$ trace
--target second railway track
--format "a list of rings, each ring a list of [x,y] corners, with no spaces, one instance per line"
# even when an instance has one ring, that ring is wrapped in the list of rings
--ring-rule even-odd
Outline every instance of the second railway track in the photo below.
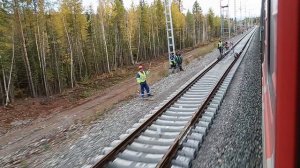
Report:
[[[127,168],[136,168],[171,167],[178,168],[191,166],[191,162],[194,158],[220,105],[222,101],[228,86],[242,58],[240,56],[245,53],[256,28],[254,28],[239,40],[234,46],[235,53],[238,53],[237,57],[229,50],[224,58],[220,60],[216,60],[190,80],[175,93],[174,93],[164,102],[160,106],[153,110],[130,129],[125,134],[121,135],[119,140],[112,142],[109,147],[104,148],[99,156],[93,160],[99,160],[94,166],[90,165],[89,167],[100,168],[104,167]]]

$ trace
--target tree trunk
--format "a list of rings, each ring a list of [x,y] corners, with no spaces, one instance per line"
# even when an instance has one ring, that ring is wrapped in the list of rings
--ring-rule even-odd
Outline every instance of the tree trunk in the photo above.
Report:
[[[182,48],[182,39],[181,28],[179,31],[179,44],[180,46],[179,47],[181,51]]]
[[[202,43],[201,42],[201,22],[199,18],[198,32],[198,44]]]
[[[148,59],[147,58],[146,45],[143,39],[143,50],[144,60]]]
[[[202,30],[203,28],[202,37],[202,43],[206,42],[205,41],[205,20],[203,18],[203,23],[202,28],[203,26]]]
[[[106,56],[107,70],[110,74],[111,71],[110,66],[108,53],[107,44],[105,33],[104,24],[103,17],[104,19],[103,12],[104,8],[103,7],[103,3],[105,3],[100,1],[102,0],[99,0],[99,4],[101,8],[100,14],[102,15],[100,15],[101,21],[101,26],[102,30],[103,38],[105,49]]]
[[[183,43],[183,48],[185,48],[186,47],[185,40],[186,39],[185,34],[186,30],[185,32],[185,28],[182,29],[183,40],[182,45]]]
[[[56,41],[55,38],[53,34],[53,31],[52,33],[54,52],[55,66],[57,78],[59,90],[59,93],[63,92],[62,91],[60,76],[59,66],[57,57],[57,53],[56,44],[55,45]]]
[[[64,16],[63,17],[63,21],[64,27],[68,42],[70,53],[71,60],[70,61],[70,75],[71,85],[72,89],[74,86],[74,82],[73,78],[74,80],[73,73],[74,73],[73,70],[73,55],[72,46],[71,44],[69,35],[67,29]]]
[[[74,37],[73,41],[75,41],[74,52],[75,54],[74,55],[78,57],[74,57],[78,59],[74,59],[74,65],[76,71],[76,65],[78,65],[79,69],[79,78],[81,81],[82,77],[82,58],[80,54],[79,48],[78,39],[77,37]]]
[[[118,36],[117,38],[118,32],[116,26],[115,28],[115,40],[114,38],[115,42],[115,50],[114,57],[113,61],[114,59],[113,66],[114,70],[116,70],[117,66],[117,61],[118,47],[118,39],[117,41]]]
[[[42,36],[42,51],[41,49],[42,53],[41,52],[42,60],[42,69],[43,77],[44,85],[46,96],[47,97],[49,97],[49,92],[47,79],[46,68],[46,63],[45,48],[45,40],[44,42],[45,38],[44,40],[45,33],[43,31]]]
[[[30,90],[31,92],[31,96],[33,97],[37,97],[36,92],[32,76],[32,74],[30,66],[30,62],[29,62],[27,50],[25,37],[24,36],[23,28],[20,16],[19,9],[18,0],[14,0],[14,6],[15,4],[14,11],[17,18],[18,24],[19,22],[21,36],[22,40],[23,53],[23,58],[25,66],[27,76]]]
[[[85,56],[83,50],[83,46],[84,48],[83,43],[82,34],[80,37],[81,43],[79,40],[78,42],[80,46],[80,53],[83,60],[83,62],[85,70],[85,78],[87,76],[88,72],[88,70]]]
[[[148,35],[149,36],[148,39],[149,45],[148,43],[149,49],[149,55],[150,57],[153,53],[152,50],[151,37],[151,33],[149,30]]]
[[[153,24],[151,24],[152,40],[153,44],[153,52],[155,59],[157,57],[156,50],[156,46],[155,39],[156,41],[155,36]]]
[[[40,66],[40,67],[42,71],[42,78],[44,85],[44,86],[46,97],[50,96],[49,95],[47,82],[46,71],[45,53],[44,47],[45,49],[44,38],[44,32],[42,32],[42,39],[41,36],[39,22],[38,14],[36,12],[36,18],[37,30],[37,34],[35,34],[35,39],[37,50]]]
[[[98,57],[96,55],[96,51],[94,41],[93,36],[91,37],[92,43],[92,47],[93,55],[94,63],[94,67],[95,73],[98,73],[99,72],[99,68],[98,61],[96,57]]]
[[[2,103],[6,105],[4,106],[6,106],[8,102],[7,99],[8,95],[8,91],[6,81],[6,77],[3,65],[2,63],[2,73],[3,79],[4,89],[6,97],[6,101],[2,101],[5,103]],[[3,95],[2,98],[3,100]]]
[[[12,37],[13,41],[12,52],[12,56],[10,69],[8,82],[6,92],[6,97],[5,106],[9,105],[7,104],[10,103],[9,95],[10,91],[11,80],[12,78],[12,74],[14,62],[15,53],[14,48],[15,47],[14,42],[14,34]],[[4,75],[4,70],[3,73]]]
[[[196,38],[197,38],[196,31],[196,23],[195,21],[194,32],[193,30],[194,34],[193,40],[194,39],[193,47],[195,47],[197,43]]]
[[[140,49],[141,37],[141,21],[139,21],[139,28],[138,41],[138,48],[136,49],[138,49],[137,53],[137,57],[135,62],[137,63],[139,58],[140,53]]]
[[[5,104],[4,100],[5,102],[4,97],[3,91],[2,82],[0,82],[0,100],[2,101],[2,105],[6,105]]]
[[[160,55],[160,52],[163,52],[160,50],[162,46],[161,45],[160,43],[159,30],[157,25],[157,32],[156,33],[158,45],[158,51],[157,55]]]
[[[132,50],[132,41],[131,32],[129,35],[129,45],[130,57],[131,61],[130,59],[132,65],[134,65],[134,60]]]

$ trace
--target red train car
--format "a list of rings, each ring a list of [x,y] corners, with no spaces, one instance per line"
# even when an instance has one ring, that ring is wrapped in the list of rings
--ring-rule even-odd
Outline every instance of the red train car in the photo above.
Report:
[[[299,137],[300,123],[300,50],[300,0],[262,0],[261,25],[262,59],[262,81],[263,125],[263,146],[264,150],[263,155],[264,163],[264,167],[277,167],[281,168],[300,167],[300,141]]]

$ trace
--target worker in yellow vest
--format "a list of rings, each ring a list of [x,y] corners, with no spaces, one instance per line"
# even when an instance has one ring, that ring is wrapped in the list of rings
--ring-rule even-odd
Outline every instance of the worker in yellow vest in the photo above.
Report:
[[[177,67],[174,53],[171,53],[170,58],[170,68],[172,71],[170,72],[174,73],[176,69],[176,67]]]
[[[223,53],[223,44],[221,40],[219,40],[218,47],[221,57]]]
[[[140,84],[140,89],[141,97],[144,98],[144,91],[146,90],[148,97],[150,96],[154,96],[151,94],[150,95],[150,90],[148,85],[146,81],[146,79],[149,75],[150,72],[149,71],[145,71],[142,65],[141,65],[137,68],[139,68],[139,70],[136,76],[136,79],[139,84]]]

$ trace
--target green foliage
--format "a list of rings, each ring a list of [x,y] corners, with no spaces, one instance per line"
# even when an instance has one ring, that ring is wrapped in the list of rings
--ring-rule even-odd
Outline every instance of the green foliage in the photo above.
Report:
[[[185,20],[186,22],[186,31],[189,32],[186,41],[186,45],[189,46],[193,46],[194,33],[195,25],[195,19],[193,14],[188,10],[186,16]]]
[[[8,70],[9,66],[7,66],[10,61],[12,50],[12,37],[13,35],[11,29],[12,31],[11,15],[9,15],[8,10],[7,8],[1,8],[0,11],[0,51],[0,62],[2,67]]]
[[[167,52],[166,25],[165,21],[164,8],[162,0],[155,0],[150,4],[142,1],[136,6],[132,5],[127,11],[122,0],[99,0],[101,5],[95,13],[91,7],[84,12],[81,0],[62,0],[55,4],[52,0],[41,0],[37,1],[25,0],[5,0],[0,3],[0,66],[5,73],[0,75],[2,83],[11,79],[11,87],[14,91],[8,97],[41,96],[47,96],[61,92],[65,89],[70,88],[73,83],[79,83],[85,80],[89,80],[92,76],[97,75],[113,70],[142,61],[148,61]],[[195,0],[192,12],[182,13],[182,0],[176,0],[172,5],[172,13],[176,48],[194,47],[204,41],[203,34],[208,33],[209,38],[217,37],[221,19],[213,14],[211,8],[206,16],[202,15],[201,5]],[[88,92],[84,92],[82,97],[90,96]],[[207,25],[207,33],[203,25]],[[5,93],[4,86],[1,93]],[[38,94],[32,94],[34,90]],[[12,58],[14,52],[15,59]],[[12,74],[10,79],[10,70]]]

